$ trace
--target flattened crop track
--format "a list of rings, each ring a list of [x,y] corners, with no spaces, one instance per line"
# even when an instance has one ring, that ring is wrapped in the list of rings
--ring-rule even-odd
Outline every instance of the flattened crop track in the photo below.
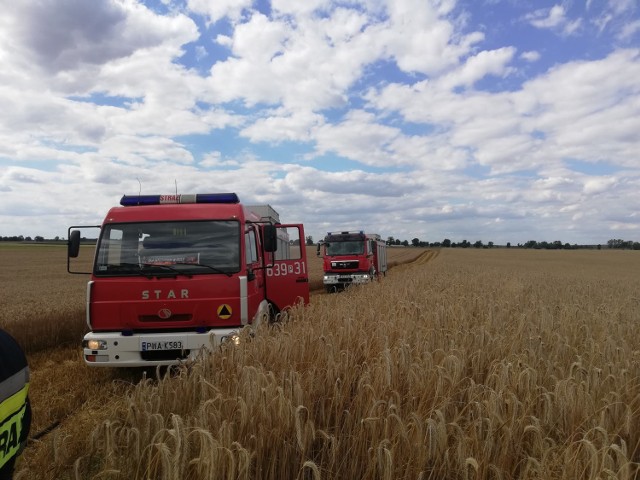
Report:
[[[440,249],[424,249],[423,251],[410,247],[405,248],[390,248],[387,250],[388,254],[388,270],[390,272],[398,268],[405,268],[409,266],[425,264],[439,255]],[[319,295],[323,295],[326,293],[322,282],[322,261],[320,257],[312,257],[309,259],[310,271],[310,292],[312,296]]]
[[[418,256],[414,261],[409,263],[411,265],[420,265],[425,264],[433,259],[439,255],[440,251],[438,250],[427,250]]]
[[[429,262],[438,256],[441,250],[437,249],[432,250],[426,250],[418,255],[415,259],[408,261],[400,263],[394,266],[394,268],[405,268],[414,266],[419,265],[423,265]]]

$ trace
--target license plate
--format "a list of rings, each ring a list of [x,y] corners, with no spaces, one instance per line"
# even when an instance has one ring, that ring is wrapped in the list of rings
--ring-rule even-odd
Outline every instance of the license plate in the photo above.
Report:
[[[171,350],[183,350],[183,342],[180,340],[155,340],[151,341],[147,340],[141,340],[140,344],[141,346],[141,351],[148,351]]]

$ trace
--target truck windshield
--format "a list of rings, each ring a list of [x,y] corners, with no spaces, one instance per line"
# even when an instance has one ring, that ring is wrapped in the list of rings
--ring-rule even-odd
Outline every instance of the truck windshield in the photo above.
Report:
[[[219,273],[228,275],[240,271],[240,226],[238,221],[169,221],[159,222],[109,224],[104,226],[97,248],[96,262],[94,272],[98,276],[127,276],[138,275],[153,276],[182,274],[186,275]]]
[[[356,241],[332,241],[326,245],[326,249],[327,255],[331,256],[346,255],[360,255],[364,253],[364,241],[360,240]]]

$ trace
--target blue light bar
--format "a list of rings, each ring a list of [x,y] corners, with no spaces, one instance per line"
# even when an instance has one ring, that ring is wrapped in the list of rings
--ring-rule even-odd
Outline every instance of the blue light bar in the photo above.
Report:
[[[159,205],[162,204],[182,204],[197,203],[220,204],[232,204],[239,203],[239,199],[236,193],[214,193],[210,194],[187,194],[155,195],[123,195],[120,201],[120,205],[125,206]]]
[[[196,194],[196,203],[227,203],[231,204],[240,203],[240,201],[236,193],[216,193],[212,194]]]
[[[359,230],[361,231],[349,231],[331,232],[327,232],[328,235],[336,235],[359,234],[364,235],[364,230]]]

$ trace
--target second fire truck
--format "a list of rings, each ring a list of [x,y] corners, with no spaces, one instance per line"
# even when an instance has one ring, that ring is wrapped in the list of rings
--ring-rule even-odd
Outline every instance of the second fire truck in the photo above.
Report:
[[[385,275],[387,270],[387,263],[386,244],[378,234],[369,234],[362,231],[341,231],[339,232],[328,232],[327,236],[318,244],[317,254],[323,256],[323,268],[324,272],[323,283],[327,292],[343,289],[348,285],[369,283],[380,275]]]

